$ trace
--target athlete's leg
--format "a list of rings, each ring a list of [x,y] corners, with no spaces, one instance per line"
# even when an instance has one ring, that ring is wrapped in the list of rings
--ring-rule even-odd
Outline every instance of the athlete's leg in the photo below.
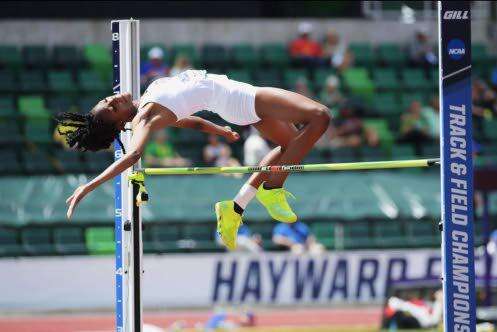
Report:
[[[264,138],[269,140],[278,146],[275,148],[264,157],[259,164],[260,166],[277,165],[281,156],[287,149],[289,142],[297,136],[299,132],[298,131],[294,124],[274,119],[267,118],[254,125]],[[249,184],[256,188],[258,188],[262,183],[268,179],[270,173],[256,173],[251,176],[247,182]]]
[[[272,150],[259,162],[259,166],[275,165],[291,139],[293,139],[299,132],[293,124],[273,119],[265,119],[253,125],[261,134],[265,138],[278,145],[277,147]],[[241,214],[251,200],[255,197],[257,189],[264,181],[267,181],[269,174],[267,173],[253,173],[234,198],[235,203],[235,209]]]
[[[304,128],[294,137],[288,143],[284,152],[283,150],[280,157],[276,162],[277,165],[298,164],[301,162],[317,141],[328,128],[330,117],[328,110],[325,106],[306,97],[289,91],[275,88],[260,88],[257,92],[255,102],[256,113],[263,120],[272,119],[285,122],[303,124]],[[267,179],[267,184],[268,188],[278,188],[282,186],[288,174],[282,173],[271,173]]]

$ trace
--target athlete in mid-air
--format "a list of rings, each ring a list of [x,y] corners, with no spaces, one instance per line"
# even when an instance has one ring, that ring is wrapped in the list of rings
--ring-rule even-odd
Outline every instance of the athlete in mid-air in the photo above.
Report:
[[[238,140],[240,136],[227,127],[221,127],[203,119],[191,115],[202,110],[208,110],[216,113],[227,122],[241,126],[253,125],[263,136],[278,146],[265,156],[259,165],[288,165],[299,164],[328,127],[330,118],[327,108],[321,104],[299,94],[276,88],[258,87],[229,79],[226,75],[209,74],[203,70],[188,70],[173,77],[156,79],[147,89],[139,101],[133,101],[129,92],[110,96],[102,100],[87,114],[63,113],[57,117],[59,132],[64,135],[69,146],[85,151],[96,151],[109,148],[127,122],[132,122],[133,133],[130,146],[122,158],[116,161],[90,182],[77,188],[67,200],[68,208],[67,215],[70,219],[77,204],[89,193],[101,184],[113,178],[137,162],[142,155],[151,132],[169,127],[191,128],[208,133],[222,136],[231,142]],[[236,248],[237,231],[242,222],[242,215],[249,202],[256,196],[271,216],[278,221],[290,223],[297,221],[297,217],[287,202],[288,192],[282,187],[289,173],[254,173],[242,187],[233,200],[222,201],[215,204],[215,211],[217,218],[217,229],[223,242],[229,250]],[[299,131],[294,124],[303,124]]]

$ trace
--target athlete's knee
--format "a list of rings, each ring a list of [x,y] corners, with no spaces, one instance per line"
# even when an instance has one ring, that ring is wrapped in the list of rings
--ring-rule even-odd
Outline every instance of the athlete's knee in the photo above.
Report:
[[[318,105],[320,106],[316,106],[315,110],[313,112],[312,121],[314,126],[319,128],[320,130],[325,131],[328,127],[331,120],[331,117],[328,108],[322,105]]]

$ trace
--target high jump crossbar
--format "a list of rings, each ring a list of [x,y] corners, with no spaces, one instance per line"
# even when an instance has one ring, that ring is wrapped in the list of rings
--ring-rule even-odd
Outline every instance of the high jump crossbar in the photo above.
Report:
[[[476,332],[476,318],[473,227],[473,188],[471,104],[471,11],[469,1],[438,1],[440,121],[440,161],[441,187],[442,273],[444,300],[444,331]],[[432,166],[438,164],[434,158],[414,161],[398,161],[284,166],[219,168],[198,168],[142,169],[139,163],[116,178],[115,184],[116,278],[116,332],[142,332],[141,273],[142,242],[141,229],[141,217],[138,199],[144,188],[141,183],[146,175],[181,175],[266,172],[296,172],[338,170],[351,170]],[[139,21],[133,20],[112,21],[114,93],[130,91],[135,99],[139,97]],[[131,129],[121,133],[121,139],[127,148],[131,135]],[[119,159],[123,152],[116,143],[115,156]]]
[[[385,169],[408,168],[414,168],[427,167],[439,165],[439,159],[420,159],[416,160],[377,161],[369,162],[332,163],[318,164],[292,165],[266,166],[246,166],[224,167],[189,167],[167,168],[142,168],[135,171],[148,176],[161,175],[193,175],[216,174],[243,174],[263,172],[269,173],[284,172],[307,172],[330,171],[341,171],[364,170]]]

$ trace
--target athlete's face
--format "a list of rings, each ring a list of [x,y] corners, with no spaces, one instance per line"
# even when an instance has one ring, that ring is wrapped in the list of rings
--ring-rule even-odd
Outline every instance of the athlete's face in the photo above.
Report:
[[[135,108],[132,102],[132,97],[130,93],[123,93],[121,94],[113,95],[106,98],[98,102],[96,106],[91,111],[97,119],[106,123],[110,123],[115,125],[117,129],[124,130],[125,123],[131,121],[133,117],[136,112]]]

